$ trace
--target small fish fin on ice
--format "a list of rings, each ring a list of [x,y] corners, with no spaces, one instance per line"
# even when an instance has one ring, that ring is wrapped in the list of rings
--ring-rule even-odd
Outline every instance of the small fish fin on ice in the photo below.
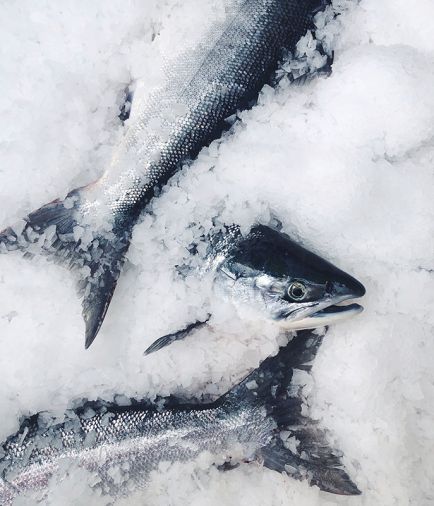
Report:
[[[299,332],[277,355],[267,359],[239,384],[227,393],[222,399],[230,407],[246,402],[265,407],[268,416],[273,420],[274,429],[268,444],[260,449],[255,456],[257,460],[269,469],[285,473],[299,480],[307,479],[311,485],[316,485],[323,491],[344,495],[359,495],[361,492],[353,482],[343,467],[340,452],[331,447],[327,439],[327,432],[318,427],[318,422],[305,415],[307,407],[300,387],[294,384],[294,371],[299,370],[310,372],[313,361],[324,337],[315,331],[305,330]]]
[[[318,78],[325,77],[330,77],[332,73],[332,67],[334,59],[334,53],[332,53],[331,56],[325,55],[327,59],[323,66],[313,71],[304,73],[297,77],[290,76],[291,86],[296,87],[302,87],[308,84],[312,81]]]
[[[25,257],[32,257],[36,255],[43,255],[75,272],[77,279],[77,291],[82,300],[82,312],[85,323],[85,347],[88,348],[96,336],[104,319],[119,277],[125,254],[129,245],[131,233],[129,228],[121,227],[107,223],[87,220],[86,208],[89,204],[85,196],[91,185],[71,191],[64,200],[57,199],[32,212],[17,225],[0,231],[0,253],[15,251],[22,252]]]
[[[133,81],[127,85],[123,92],[122,102],[119,108],[119,112],[118,117],[123,124],[130,118],[133,101],[137,83]]]
[[[189,335],[195,331],[205,326],[211,317],[211,315],[208,315],[207,319],[203,321],[197,321],[192,323],[188,325],[183,329],[166,335],[159,338],[155,341],[145,350],[144,355],[148,355],[155,352],[160,350],[176,341],[185,339]]]

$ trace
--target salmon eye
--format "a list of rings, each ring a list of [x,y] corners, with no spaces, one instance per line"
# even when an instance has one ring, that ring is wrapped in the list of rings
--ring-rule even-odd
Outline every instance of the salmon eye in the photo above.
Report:
[[[299,281],[293,281],[289,286],[287,291],[289,296],[290,297],[294,300],[299,301],[303,300],[305,297],[307,293],[307,289],[305,285]]]

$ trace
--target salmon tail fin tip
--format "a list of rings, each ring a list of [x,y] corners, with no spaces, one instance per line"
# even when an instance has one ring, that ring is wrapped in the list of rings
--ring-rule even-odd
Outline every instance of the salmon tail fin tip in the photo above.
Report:
[[[268,468],[291,476],[300,480],[307,479],[310,484],[318,486],[323,491],[343,495],[360,495],[360,491],[348,475],[342,464],[342,454],[331,446],[328,440],[329,433],[319,428],[319,423],[307,416],[308,407],[302,393],[302,388],[296,377],[296,371],[310,372],[312,363],[324,337],[316,331],[307,330],[298,332],[294,338],[274,356],[267,359],[254,371],[224,396],[223,401],[235,406],[246,402],[265,407],[267,416],[272,418],[274,428],[267,445],[259,449],[256,454],[256,460]]]
[[[86,222],[84,210],[86,187],[71,191],[64,200],[57,199],[31,213],[15,226],[9,227],[0,232],[0,253],[11,251],[19,251],[26,257],[37,255],[43,255],[75,272],[77,280],[77,289],[82,302],[82,311],[85,324],[85,348],[90,347],[102,324],[114,292],[131,236],[130,229],[112,227],[107,224],[97,226]]]

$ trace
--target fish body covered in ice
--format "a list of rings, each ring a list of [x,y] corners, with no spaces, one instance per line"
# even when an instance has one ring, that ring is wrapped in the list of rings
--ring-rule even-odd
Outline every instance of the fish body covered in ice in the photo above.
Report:
[[[311,364],[321,343],[322,335],[303,330],[273,357],[267,359],[240,383],[216,401],[206,404],[192,404],[170,399],[163,406],[140,402],[125,407],[101,402],[88,403],[70,413],[62,423],[48,427],[42,413],[24,421],[18,433],[4,442],[0,464],[2,480],[0,484],[0,504],[10,504],[18,495],[37,492],[40,496],[46,492],[49,480],[60,473],[67,462],[90,471],[92,485],[113,498],[124,496],[148,483],[152,473],[164,462],[184,462],[193,460],[206,452],[214,463],[228,462],[232,465],[243,462],[256,462],[268,468],[308,482],[327,492],[350,495],[360,493],[343,468],[340,453],[328,445],[326,432],[320,429],[317,423],[307,416],[308,410],[298,382],[294,381],[299,371],[310,371]]]
[[[340,305],[340,303],[362,297],[365,293],[365,288],[358,280],[302,246],[282,232],[268,226],[260,225],[253,226],[247,235],[243,235],[237,225],[231,225],[207,238],[208,248],[205,269],[215,271],[214,288],[216,297],[231,301],[246,318],[273,321],[281,328],[289,330],[312,329],[330,325],[358,314],[364,309],[357,303]],[[146,350],[144,354],[149,354],[185,337],[210,321],[212,314],[208,319],[192,323],[185,328],[161,337]]]
[[[26,216],[22,222],[0,232],[0,251],[20,250],[30,254],[43,252],[79,273],[79,291],[83,301],[86,347],[90,345],[99,331],[112,297],[130,241],[132,230],[140,215],[160,188],[187,162],[194,159],[203,147],[208,145],[228,127],[226,119],[253,104],[263,86],[271,81],[284,51],[292,49],[311,25],[314,13],[325,3],[321,0],[228,0],[226,21],[217,21],[196,48],[185,52],[172,67],[165,84],[145,102],[137,105],[133,102],[135,113],[122,140],[116,150],[110,165],[99,180],[87,186],[71,191],[65,199],[54,200]]]

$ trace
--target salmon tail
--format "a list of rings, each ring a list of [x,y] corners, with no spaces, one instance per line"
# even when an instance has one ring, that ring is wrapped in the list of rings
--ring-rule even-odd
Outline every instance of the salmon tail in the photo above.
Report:
[[[279,472],[283,472],[297,479],[307,479],[311,485],[315,485],[327,492],[344,495],[357,495],[361,493],[343,467],[341,459],[343,454],[330,446],[327,432],[318,427],[318,422],[313,420],[306,415],[308,409],[296,371],[310,372],[311,364],[324,338],[313,330],[300,331],[276,356],[267,359],[238,385],[226,395],[226,400],[234,405],[247,402],[265,407],[268,416],[272,419],[274,428],[267,445],[262,447],[256,454],[256,459],[266,467]]]
[[[89,347],[95,338],[102,324],[113,294],[130,241],[131,229],[113,225],[109,220],[98,222],[90,220],[91,214],[88,210],[86,196],[88,186],[71,191],[64,200],[57,199],[32,212],[19,223],[0,232],[0,253],[11,251],[20,251],[26,257],[37,255],[43,255],[75,272],[77,280],[77,289],[82,301],[82,312],[85,323],[85,348]]]

